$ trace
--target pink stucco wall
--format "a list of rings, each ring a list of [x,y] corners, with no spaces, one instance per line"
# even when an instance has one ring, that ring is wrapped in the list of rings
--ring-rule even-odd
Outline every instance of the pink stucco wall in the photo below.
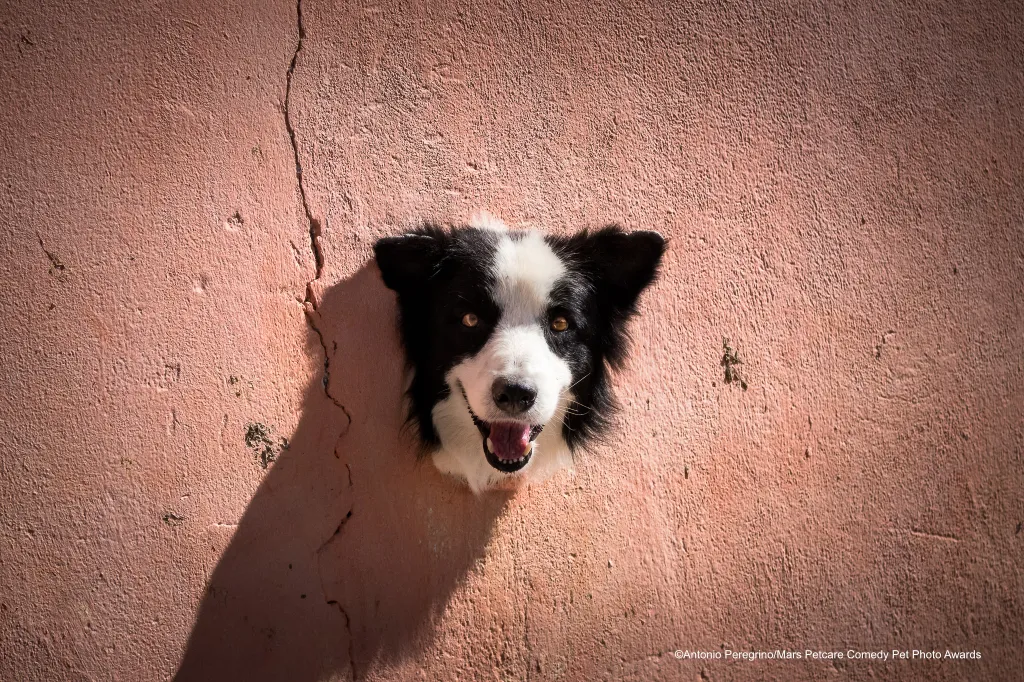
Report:
[[[3,257],[0,261],[0,679],[161,680],[277,679],[486,680],[1013,679],[1024,666],[1024,323],[1024,19],[1014,3],[846,3],[476,4],[302,2],[302,45],[295,3],[5,3],[0,31]],[[614,221],[670,237],[663,278],[645,297],[628,369],[616,378],[623,409],[610,441],[579,460],[576,472],[537,487],[477,498],[414,459],[400,408],[402,374],[392,301],[370,259],[372,241],[423,218],[460,221],[483,208],[513,223],[557,231]],[[679,661],[675,649],[979,650],[978,661]],[[738,353],[746,389],[723,378],[723,339]],[[258,454],[269,447],[277,461],[264,470]]]

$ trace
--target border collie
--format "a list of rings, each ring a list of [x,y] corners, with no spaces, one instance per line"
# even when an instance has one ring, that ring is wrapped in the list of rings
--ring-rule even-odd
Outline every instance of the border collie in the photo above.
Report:
[[[401,338],[412,374],[409,390],[409,422],[417,427],[424,454],[432,454],[437,469],[465,480],[474,493],[521,482],[542,480],[560,469],[571,467],[573,454],[605,429],[614,406],[607,367],[620,368],[626,356],[626,322],[636,313],[638,296],[655,280],[666,242],[656,231],[626,232],[614,225],[569,236],[552,236],[533,231],[515,231],[491,219],[465,227],[421,226],[408,234],[380,239],[373,248],[385,286],[397,292]]]

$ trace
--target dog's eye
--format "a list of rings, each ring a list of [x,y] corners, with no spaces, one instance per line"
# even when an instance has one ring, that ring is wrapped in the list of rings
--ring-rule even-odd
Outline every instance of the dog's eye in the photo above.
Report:
[[[569,325],[567,320],[564,316],[560,316],[553,318],[550,325],[552,330],[556,332],[563,332],[567,330]]]
[[[470,313],[466,313],[462,318],[462,324],[467,327],[476,327],[479,321],[477,315]]]

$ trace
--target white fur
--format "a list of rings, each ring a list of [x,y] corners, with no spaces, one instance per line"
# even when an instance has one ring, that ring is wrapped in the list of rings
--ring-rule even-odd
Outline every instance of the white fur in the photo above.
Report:
[[[562,421],[570,400],[571,370],[567,363],[550,350],[546,340],[547,309],[552,288],[566,272],[565,266],[537,232],[529,232],[517,240],[507,233],[500,238],[493,268],[495,287],[492,293],[502,312],[498,325],[481,351],[452,368],[446,378],[452,394],[433,408],[433,421],[444,447],[434,455],[435,465],[443,472],[465,479],[473,491],[478,493],[511,478],[540,481],[561,469],[571,467],[572,460],[562,436]],[[535,405],[516,419],[545,427],[535,442],[533,457],[523,469],[512,474],[501,473],[489,465],[482,450],[482,438],[470,415],[462,389],[474,414],[486,421],[509,419],[494,404],[490,388],[498,377],[526,381],[537,388]]]
[[[566,408],[571,401],[571,395],[566,392],[548,423],[534,443],[534,451],[530,461],[522,470],[508,475],[495,469],[487,462],[482,450],[482,436],[469,415],[466,403],[460,392],[454,390],[449,397],[435,405],[432,414],[435,427],[443,443],[442,449],[434,453],[433,462],[441,472],[466,481],[473,493],[477,494],[498,486],[510,479],[521,479],[525,482],[541,482],[562,470],[572,468],[572,457],[562,436],[561,430]]]
[[[508,232],[508,226],[500,219],[485,211],[474,213],[469,222],[470,226],[479,229],[496,231],[501,232]]]

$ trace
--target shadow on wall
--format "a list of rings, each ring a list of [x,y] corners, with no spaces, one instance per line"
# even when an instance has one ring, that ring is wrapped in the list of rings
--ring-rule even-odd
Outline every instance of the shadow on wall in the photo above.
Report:
[[[403,428],[403,360],[396,335],[394,295],[384,287],[373,263],[326,292],[313,316],[329,354],[329,400],[319,379],[307,392],[302,417],[293,438],[263,480],[209,581],[176,680],[257,679],[317,680],[338,675],[362,676],[370,667],[415,655],[456,586],[481,554],[509,497],[497,494],[478,499],[458,484],[440,475],[428,462],[417,462],[413,440]]]

